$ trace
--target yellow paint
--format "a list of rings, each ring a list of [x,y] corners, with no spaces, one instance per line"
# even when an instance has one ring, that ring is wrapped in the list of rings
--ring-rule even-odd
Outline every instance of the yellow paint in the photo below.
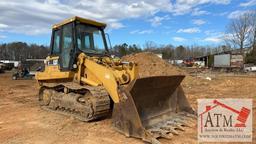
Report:
[[[90,80],[88,81],[93,81],[99,85],[102,85],[102,82],[96,77],[95,72],[96,71],[91,71],[87,69],[84,69],[85,73],[84,71],[84,77],[86,77],[86,79]]]
[[[41,80],[45,80],[62,79],[68,79],[73,78],[74,74],[75,73],[70,71],[64,72],[60,71],[60,66],[58,65],[45,65],[45,70],[42,72],[38,72],[35,74],[35,78],[40,81]],[[57,60],[60,58],[58,57],[47,57],[46,60],[47,64],[48,62],[49,61],[53,60]]]
[[[106,24],[104,23],[99,22],[92,20],[83,18],[76,16],[71,18],[70,18],[63,21],[57,24],[53,25],[53,29],[55,29],[61,27],[63,25],[70,23],[74,21],[79,21],[79,22],[92,25],[105,28],[106,26]]]
[[[81,53],[78,57],[78,69],[76,73],[70,71],[64,72],[60,71],[60,69],[59,65],[54,66],[52,65],[47,65],[44,72],[40,72],[36,73],[36,79],[39,81],[43,80],[64,79],[71,79],[75,78],[78,83],[83,82],[81,83],[87,84],[92,86],[96,86],[103,85],[108,92],[112,99],[115,103],[118,103],[120,98],[118,92],[118,85],[125,85],[129,83],[131,81],[137,78],[138,74],[137,72],[137,68],[136,64],[132,63],[126,64],[122,64],[120,60],[118,61],[114,61],[110,58],[108,57],[100,59],[102,60],[100,61],[104,63],[99,64],[99,58],[97,57],[91,57],[87,56],[83,53]],[[47,57],[47,61],[54,60],[58,60],[58,57]],[[125,75],[126,79],[123,79],[123,75]]]
[[[86,84],[93,86],[99,86],[100,84],[86,78],[82,77],[81,76],[81,81],[85,83]]]
[[[109,69],[101,65],[100,65],[93,61],[88,59],[86,59],[84,64],[86,67],[88,71],[94,72],[95,77],[102,82],[103,85],[110,95],[112,99],[115,103],[118,103],[119,101],[119,97],[117,89],[117,84],[116,79],[112,71]]]
[[[67,72],[62,72],[59,70],[59,66],[48,66],[46,67],[44,72],[37,72],[35,76],[36,79],[39,80],[45,80],[60,79],[66,79],[73,78],[74,74],[74,73],[69,71]]]
[[[46,59],[47,63],[43,72],[36,72],[36,78],[38,82],[51,82],[51,80],[59,79],[60,80],[65,79],[69,79],[80,84],[83,83],[92,86],[104,86],[107,91],[114,102],[117,103],[121,100],[118,91],[118,87],[121,85],[126,85],[130,83],[130,82],[138,77],[137,65],[134,63],[123,63],[119,58],[103,57],[92,56],[92,57],[88,56],[83,53],[80,53],[77,59],[77,71],[61,71],[58,62],[54,65],[48,64],[48,62],[60,60],[58,56],[48,56]],[[82,23],[88,24],[104,28],[106,24],[78,17],[73,17],[53,26],[53,29],[61,27],[61,26],[74,21],[78,21]]]

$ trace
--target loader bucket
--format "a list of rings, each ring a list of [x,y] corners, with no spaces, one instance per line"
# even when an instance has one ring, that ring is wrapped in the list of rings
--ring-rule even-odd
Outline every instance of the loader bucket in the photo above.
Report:
[[[192,121],[195,117],[195,113],[189,104],[180,85],[185,76],[181,75],[176,76],[161,76],[141,78],[137,79],[133,81],[127,86],[121,86],[119,89],[120,96],[123,98],[120,102],[114,105],[113,116],[113,124],[116,129],[121,132],[128,136],[136,137],[141,138],[145,141],[152,143],[160,143],[156,138],[162,137],[170,139],[173,135],[181,133],[179,130],[184,130],[184,126],[190,126]]]

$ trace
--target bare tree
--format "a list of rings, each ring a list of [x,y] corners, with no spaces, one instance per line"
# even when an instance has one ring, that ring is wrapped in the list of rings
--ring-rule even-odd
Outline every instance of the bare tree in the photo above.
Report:
[[[15,60],[22,61],[29,58],[45,58],[47,55],[49,50],[48,47],[40,45],[33,44],[29,45],[23,42],[11,42],[13,43],[4,44],[0,44],[0,60]]]
[[[250,17],[250,40],[251,46],[255,52],[256,50],[256,10],[255,10],[251,12]]]
[[[149,50],[151,49],[154,49],[158,47],[156,43],[152,41],[147,41],[146,43],[145,41],[144,48]]]
[[[228,37],[228,41],[230,41],[235,46],[240,48],[240,52],[242,53],[244,48],[249,45],[250,27],[251,29],[250,17],[250,13],[248,12],[249,13],[245,13],[237,18],[232,20],[230,24],[229,24],[227,28],[228,30],[228,35],[231,35]]]

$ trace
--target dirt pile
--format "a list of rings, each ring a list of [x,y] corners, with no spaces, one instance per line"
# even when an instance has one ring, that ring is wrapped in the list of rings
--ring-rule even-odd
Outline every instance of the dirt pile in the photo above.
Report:
[[[171,65],[154,54],[149,52],[145,52],[141,53],[133,54],[125,56],[122,58],[124,61],[128,61],[137,63],[138,65],[139,73],[140,77],[154,76],[169,75],[187,75],[187,73],[177,67]]]
[[[191,76],[185,71],[177,67],[170,64],[164,60],[160,58],[156,55],[152,53],[148,52],[142,52],[144,53],[140,53],[128,55],[123,57],[122,60],[127,61],[134,62],[138,64],[139,74],[140,77],[154,76],[171,75],[186,75],[185,79],[183,80],[182,85],[185,87],[191,87],[189,86],[199,82],[203,81],[205,80],[195,78]]]

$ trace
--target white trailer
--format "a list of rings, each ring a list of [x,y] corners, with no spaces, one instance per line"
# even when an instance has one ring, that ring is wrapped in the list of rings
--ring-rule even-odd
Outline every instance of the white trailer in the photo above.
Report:
[[[243,66],[244,62],[243,55],[237,54],[221,54],[219,55],[214,55],[214,69],[217,69],[229,71],[239,71],[243,69]]]
[[[244,63],[243,56],[239,54],[223,54],[219,55],[214,55],[214,67],[217,68],[242,68]]]
[[[232,55],[228,54],[224,54],[220,55],[214,55],[214,67],[217,68],[230,67],[230,61],[231,57],[230,56]]]

